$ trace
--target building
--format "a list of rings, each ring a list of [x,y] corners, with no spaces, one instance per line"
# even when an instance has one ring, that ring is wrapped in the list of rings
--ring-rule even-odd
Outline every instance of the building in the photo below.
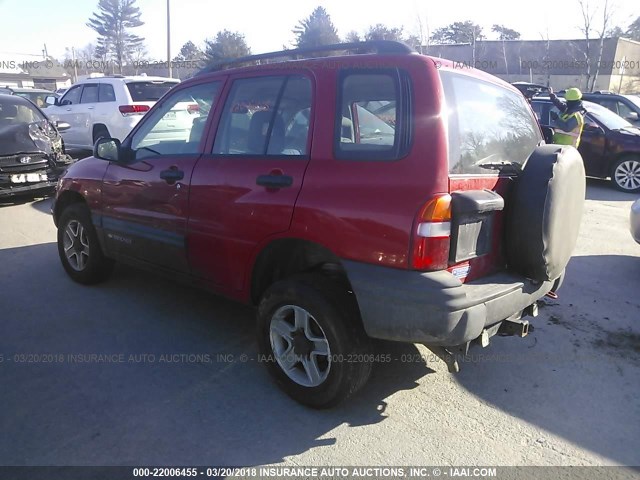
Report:
[[[59,88],[67,87],[71,85],[71,78],[56,61],[48,60],[35,60],[27,58],[19,58],[11,57],[5,60],[4,55],[0,55],[0,87],[33,88],[40,88],[54,91]]]
[[[423,53],[433,56],[452,60],[462,68],[473,66],[499,77],[509,82],[526,81],[550,86],[557,90],[575,86],[585,91],[607,90],[622,93],[640,93],[640,42],[624,38],[616,37],[590,40],[542,40],[478,41],[473,44],[430,45],[423,48]]]

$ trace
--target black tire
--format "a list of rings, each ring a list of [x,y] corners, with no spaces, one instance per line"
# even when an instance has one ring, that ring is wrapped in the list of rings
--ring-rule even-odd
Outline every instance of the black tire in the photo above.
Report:
[[[366,384],[372,370],[371,343],[362,326],[356,301],[354,296],[340,281],[318,274],[301,274],[276,283],[267,290],[260,301],[257,317],[258,344],[261,357],[275,381],[287,394],[300,403],[315,408],[330,408],[349,398]],[[329,355],[315,355],[316,372],[325,377],[318,385],[304,385],[291,377],[306,378],[309,384],[312,377],[302,361],[291,361],[296,365],[286,373],[274,351],[274,343],[283,343],[275,332],[276,340],[272,341],[272,322],[285,320],[289,307],[299,307],[310,314],[309,324],[314,338],[326,338]],[[288,342],[292,350],[288,357],[311,360],[313,353],[294,353],[293,342]],[[301,330],[289,332],[297,343],[302,334]]]
[[[507,257],[510,269],[527,278],[537,281],[554,281],[560,277],[567,265],[577,242],[586,193],[586,181],[583,159],[575,148],[556,145],[545,145],[535,149],[518,178],[508,198],[505,223]]]
[[[94,127],[93,132],[93,144],[95,145],[96,141],[101,138],[109,138],[110,134],[106,126],[102,125],[99,125]]]
[[[58,231],[57,238],[59,257],[66,272],[74,281],[86,285],[96,284],[104,281],[111,275],[114,265],[114,261],[104,256],[91,220],[90,212],[84,204],[73,204],[66,208],[62,213],[58,222]],[[74,251],[69,258],[66,251],[69,247]]]
[[[640,156],[627,155],[618,160],[614,165],[611,172],[611,181],[614,187],[619,190],[628,193],[636,193],[640,192]]]

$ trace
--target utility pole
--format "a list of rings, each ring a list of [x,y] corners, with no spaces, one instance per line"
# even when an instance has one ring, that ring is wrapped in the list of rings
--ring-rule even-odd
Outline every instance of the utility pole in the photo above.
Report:
[[[75,54],[75,49],[72,45],[71,50],[72,54],[72,58],[74,73],[73,82],[71,83],[76,83],[77,81],[78,76],[77,71],[77,64]]]
[[[167,0],[167,54],[168,74],[169,78],[172,78],[171,54],[170,37],[170,0]]]

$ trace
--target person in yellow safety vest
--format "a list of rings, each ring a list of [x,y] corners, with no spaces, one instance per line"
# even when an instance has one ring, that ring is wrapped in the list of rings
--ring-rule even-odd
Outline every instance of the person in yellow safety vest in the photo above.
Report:
[[[583,113],[585,110],[582,104],[582,92],[577,88],[569,88],[565,94],[566,103],[557,97],[550,88],[550,97],[555,106],[560,110],[560,116],[553,112],[551,113],[552,125],[555,131],[553,138],[553,144],[568,145],[578,148],[582,131],[585,123]]]

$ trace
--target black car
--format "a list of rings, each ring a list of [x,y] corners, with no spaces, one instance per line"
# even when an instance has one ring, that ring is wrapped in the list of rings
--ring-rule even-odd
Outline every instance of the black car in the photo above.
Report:
[[[640,192],[640,129],[601,105],[586,101],[582,102],[587,112],[585,116],[585,124],[578,149],[583,157],[586,172],[588,176],[603,178],[610,178],[615,187],[625,192],[632,193]],[[542,126],[554,126],[551,117],[551,112],[560,113],[548,97],[534,97],[531,102],[533,108]]]
[[[66,154],[63,141],[58,130],[69,128],[67,124],[53,124],[41,110],[28,100],[20,96],[0,94],[0,198],[20,193],[46,189],[55,186],[58,179],[73,161],[71,157]]]
[[[633,95],[625,95],[608,92],[595,92],[593,93],[583,93],[583,99],[603,106],[615,113],[636,126],[640,126],[640,97]]]

